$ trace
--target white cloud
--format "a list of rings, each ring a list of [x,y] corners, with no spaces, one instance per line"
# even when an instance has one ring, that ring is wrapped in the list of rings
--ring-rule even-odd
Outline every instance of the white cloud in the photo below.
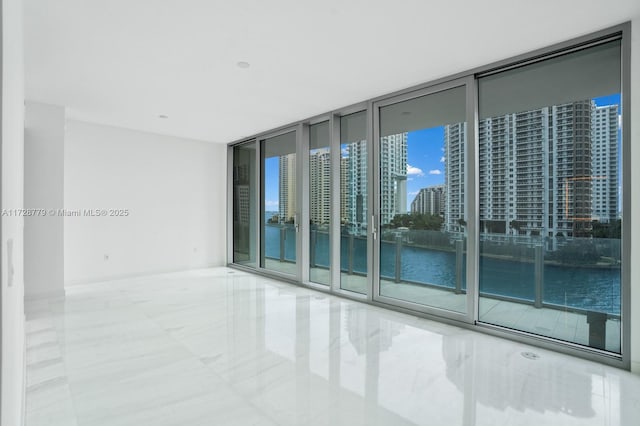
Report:
[[[278,207],[279,205],[278,201],[276,200],[265,200],[265,207]]]
[[[407,164],[407,175],[413,175],[420,176],[424,176],[424,175],[423,171],[419,168],[411,166],[412,165]]]
[[[407,195],[411,196],[415,196],[420,192],[418,191],[412,191],[407,193],[409,194]]]
[[[440,175],[442,174],[441,170],[435,169],[434,170],[430,170],[429,173],[431,175]]]
[[[443,155],[440,159],[441,164],[442,163],[445,163],[446,160],[444,156]]]

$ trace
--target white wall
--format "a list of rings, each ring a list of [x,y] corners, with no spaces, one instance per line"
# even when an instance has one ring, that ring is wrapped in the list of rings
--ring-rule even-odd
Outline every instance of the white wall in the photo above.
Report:
[[[24,275],[25,297],[30,298],[64,296],[64,271],[63,256],[64,250],[63,217],[58,215],[58,210],[64,208],[64,168],[65,108],[58,106],[27,102],[25,110],[24,173],[24,209],[36,209],[37,215],[24,217]]]
[[[64,195],[65,210],[105,209],[109,215],[111,209],[125,209],[130,214],[125,217],[64,217],[64,272],[66,285],[157,272],[222,265],[226,262],[225,244],[226,226],[226,146],[68,120],[65,146]]]
[[[633,17],[632,23],[631,68],[631,166],[632,189],[631,196],[632,200],[631,205],[631,292],[631,370],[640,374],[640,166],[640,119],[640,15]]]
[[[25,356],[24,337],[23,238],[23,219],[18,216],[1,216],[1,251],[2,337],[2,348],[0,422],[1,426],[14,426],[23,424]],[[22,208],[23,204],[23,128],[24,103],[22,20],[22,2],[18,0],[2,0],[2,183],[2,209]]]

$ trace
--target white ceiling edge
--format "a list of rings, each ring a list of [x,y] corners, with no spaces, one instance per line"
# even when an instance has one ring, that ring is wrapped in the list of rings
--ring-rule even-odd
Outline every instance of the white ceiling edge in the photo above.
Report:
[[[188,142],[203,143],[225,144],[228,142],[223,142],[211,140],[198,139],[179,134],[174,134],[166,132],[160,132],[153,129],[145,129],[137,127],[132,127],[116,124],[98,119],[88,118],[84,118],[75,114],[67,109],[65,116],[65,123],[73,122],[104,127],[110,127],[135,132],[139,132],[162,137],[178,139]],[[28,100],[26,102],[41,102]]]
[[[640,16],[640,2],[629,0],[605,2],[593,0],[553,0],[523,1],[489,0],[478,2],[456,0],[440,4],[418,0],[404,0],[393,3],[383,0],[324,1],[288,0],[223,2],[219,0],[112,0],[106,3],[93,0],[25,0],[25,75],[27,99],[66,107],[70,119],[196,140],[227,143],[409,87],[446,77],[623,23]],[[250,62],[250,68],[238,68],[238,61]]]

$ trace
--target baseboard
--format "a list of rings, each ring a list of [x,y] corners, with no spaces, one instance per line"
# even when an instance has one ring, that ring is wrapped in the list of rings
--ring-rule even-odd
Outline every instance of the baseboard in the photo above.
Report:
[[[65,287],[69,286],[84,285],[108,281],[121,280],[141,277],[155,275],[183,272],[224,266],[226,265],[216,262],[200,266],[190,267],[185,267],[165,269],[145,271],[143,272],[123,274],[117,274],[91,278],[74,280],[65,281]]]
[[[46,299],[55,298],[64,298],[66,294],[64,289],[59,290],[46,292],[32,293],[34,294],[25,293],[25,300],[30,301]]]

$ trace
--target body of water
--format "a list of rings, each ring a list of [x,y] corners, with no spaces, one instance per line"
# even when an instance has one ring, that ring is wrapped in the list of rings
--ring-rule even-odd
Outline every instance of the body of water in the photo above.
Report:
[[[547,303],[620,315],[620,268],[606,269],[544,264],[543,302]],[[535,281],[534,264],[530,262],[521,262],[481,256],[479,263],[480,269],[480,291],[484,293],[533,301],[535,296]],[[456,273],[456,253],[404,245],[401,249],[401,280],[421,284],[433,285],[455,289]],[[391,242],[383,242],[381,247],[380,266],[380,276],[392,279],[396,276],[396,244]],[[265,230],[265,249],[267,257],[280,259],[281,230],[279,226],[266,225]],[[362,238],[353,238],[352,272],[366,274],[367,262],[366,240]],[[322,267],[329,267],[329,241],[327,233],[317,233],[315,239],[315,264]],[[295,261],[295,232],[292,226],[286,226],[284,233],[285,260]],[[346,272],[349,268],[349,238],[342,235],[341,248],[341,269]]]

